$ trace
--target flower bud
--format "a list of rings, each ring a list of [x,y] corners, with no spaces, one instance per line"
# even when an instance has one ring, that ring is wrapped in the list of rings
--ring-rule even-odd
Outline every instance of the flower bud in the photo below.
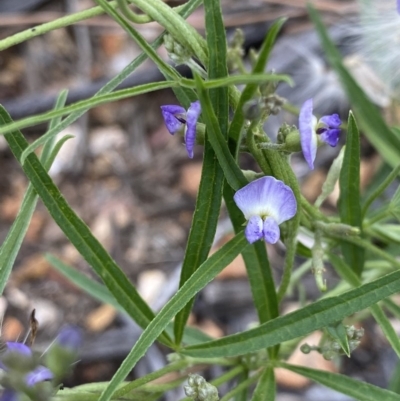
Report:
[[[70,372],[71,366],[77,359],[78,352],[81,342],[81,331],[78,327],[72,326],[67,326],[62,329],[52,346],[46,354],[45,357],[46,364],[53,373],[56,382],[60,381],[65,376]]]

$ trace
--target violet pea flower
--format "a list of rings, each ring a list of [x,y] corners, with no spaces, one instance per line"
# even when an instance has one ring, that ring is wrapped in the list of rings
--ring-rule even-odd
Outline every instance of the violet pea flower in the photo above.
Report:
[[[258,240],[263,239],[268,243],[274,244],[280,239],[280,232],[279,225],[284,222],[292,218],[297,213],[297,203],[292,189],[281,181],[271,176],[265,176],[251,182],[236,192],[234,196],[234,201],[238,207],[243,213],[248,222],[245,231],[245,236],[249,243],[253,243]]]
[[[187,111],[182,106],[176,105],[165,105],[161,106],[162,115],[168,131],[173,135],[185,125],[185,143],[189,158],[193,158],[193,150],[196,138],[196,124],[200,114],[201,114],[201,106],[199,101],[191,103]]]
[[[318,135],[322,141],[333,147],[337,146],[340,135],[340,129],[341,121],[337,113],[335,114],[324,116],[318,121],[316,117],[313,114],[313,103],[312,99],[308,99],[301,107],[299,117],[299,123],[300,141],[303,154],[311,170],[314,169],[314,162],[318,145]]]
[[[1,361],[0,368],[1,369],[9,373],[12,369],[13,359],[18,358],[23,360],[25,358],[28,365],[33,356],[31,349],[24,344],[15,342],[6,342],[6,348],[2,353],[0,357]],[[51,380],[53,379],[53,373],[47,368],[41,365],[38,365],[27,372],[23,380],[27,387],[33,387],[38,383]],[[0,401],[18,401],[20,398],[20,393],[16,389],[10,388],[5,388],[0,398]]]

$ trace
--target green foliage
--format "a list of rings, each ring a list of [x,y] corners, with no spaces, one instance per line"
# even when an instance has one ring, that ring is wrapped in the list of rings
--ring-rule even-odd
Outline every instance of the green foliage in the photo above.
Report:
[[[365,400],[399,400],[399,368],[394,372],[389,391],[340,375],[284,363],[288,351],[299,339],[315,330],[322,330],[349,358],[357,342],[344,319],[361,320],[363,315],[372,315],[394,352],[400,357],[400,342],[387,313],[400,317],[400,308],[390,297],[400,291],[400,262],[396,259],[400,236],[400,188],[389,200],[387,194],[399,174],[400,139],[398,129],[390,128],[345,67],[316,11],[309,5],[309,10],[330,63],[340,77],[351,104],[347,127],[346,145],[332,165],[317,201],[311,205],[303,196],[289,159],[290,153],[284,135],[292,135],[299,142],[297,128],[282,126],[276,143],[272,143],[264,130],[264,122],[283,105],[274,92],[278,82],[292,83],[289,76],[266,72],[271,51],[285,20],[280,19],[273,23],[248,71],[241,59],[236,62],[238,73],[228,71],[229,52],[220,0],[192,0],[173,9],[164,0],[96,0],[98,7],[64,17],[0,40],[0,50],[40,34],[104,13],[120,25],[142,50],[141,54],[91,98],[65,106],[67,92],[62,92],[53,110],[13,122],[5,109],[0,107],[0,131],[29,181],[20,210],[0,249],[0,293],[4,290],[39,198],[67,238],[100,278],[94,281],[52,255],[46,256],[52,265],[73,283],[99,301],[108,303],[137,322],[144,331],[111,380],[105,383],[93,383],[58,392],[51,400],[93,400],[100,401],[133,399],[156,400],[167,390],[180,386],[191,368],[206,365],[220,365],[228,368],[223,374],[205,385],[209,389],[236,379],[236,385],[221,400],[247,400],[253,390],[251,401],[273,401],[276,397],[275,367],[287,369],[356,399]],[[121,269],[67,202],[47,172],[68,135],[55,144],[55,136],[95,106],[170,88],[185,109],[194,101],[200,101],[202,111],[196,130],[206,134],[197,140],[204,148],[201,180],[185,252],[178,290],[156,315]],[[259,324],[242,332],[214,339],[197,329],[187,327],[187,320],[193,306],[193,298],[239,254],[243,257]],[[264,175],[270,175],[290,187],[297,204],[297,214],[280,225],[280,238],[286,248],[279,289],[276,283],[264,240],[249,244],[246,218],[235,202],[235,192]],[[150,45],[134,25],[156,21],[168,34],[168,50],[181,49],[180,57],[192,70],[194,78],[185,78],[156,52],[165,37],[164,32]],[[360,191],[360,139],[363,134],[373,144],[388,166],[364,195]],[[126,383],[127,376],[156,340],[175,353],[166,367]],[[301,277],[313,271],[320,289],[325,287],[323,273],[328,266],[338,273],[340,281],[334,289],[327,281],[327,294],[309,304],[302,288]],[[148,57],[157,67],[166,79],[120,90],[114,90],[126,77],[137,69]],[[221,208],[226,208],[236,235],[210,257]],[[205,39],[185,20],[200,4],[205,8]],[[39,138],[29,145],[19,129],[49,121],[49,129]],[[339,180],[340,195],[336,214],[325,215],[320,208],[334,189]],[[300,308],[291,313],[280,316],[281,302],[298,287]],[[251,153],[257,171],[242,171],[240,155],[241,151]],[[180,372],[181,376],[167,383],[157,384],[152,381],[172,372]],[[282,206],[273,204],[273,210],[258,210],[262,223]],[[296,270],[296,253],[307,260]],[[235,43],[236,56],[241,53],[241,42]],[[44,146],[39,159],[35,153],[40,146]],[[184,116],[180,116],[179,123],[186,124]],[[304,238],[297,243],[299,231]],[[296,110],[290,105],[286,105],[286,110]]]

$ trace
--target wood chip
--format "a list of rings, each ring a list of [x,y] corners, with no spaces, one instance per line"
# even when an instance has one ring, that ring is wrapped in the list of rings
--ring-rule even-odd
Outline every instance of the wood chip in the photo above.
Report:
[[[112,305],[104,304],[93,311],[89,314],[86,320],[86,327],[89,331],[94,332],[99,332],[104,331],[107,327],[111,325],[115,318],[117,314],[116,310]]]
[[[180,188],[186,193],[196,198],[200,183],[202,167],[202,163],[188,163],[183,166],[181,171]]]
[[[15,341],[23,335],[25,331],[25,327],[24,326],[17,318],[13,317],[10,316],[5,319],[3,324],[2,331],[1,333],[4,340],[7,341]]]
[[[24,259],[23,263],[19,266],[17,270],[12,273],[11,278],[13,282],[17,286],[24,282],[33,280],[37,280],[43,278],[47,276],[51,267],[50,263],[44,258],[43,254],[35,254],[25,259]]]

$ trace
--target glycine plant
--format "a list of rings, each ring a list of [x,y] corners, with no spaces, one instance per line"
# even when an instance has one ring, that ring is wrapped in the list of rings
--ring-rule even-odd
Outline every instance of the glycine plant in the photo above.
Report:
[[[264,122],[285,107],[284,100],[274,93],[278,82],[291,83],[290,77],[266,72],[270,53],[284,20],[280,19],[272,25],[249,70],[244,69],[241,33],[237,33],[231,48],[227,44],[220,4],[217,0],[192,0],[173,9],[161,0],[97,0],[97,7],[64,17],[0,40],[0,50],[55,29],[104,13],[121,25],[142,50],[140,55],[90,99],[64,106],[66,92],[61,92],[55,110],[13,122],[4,108],[0,108],[0,131],[30,182],[21,209],[0,250],[0,283],[3,291],[39,197],[61,230],[102,280],[101,286],[50,255],[48,259],[60,271],[90,294],[117,307],[142,327],[143,333],[109,382],[60,390],[53,384],[70,364],[69,349],[75,349],[75,342],[61,336],[54,358],[35,359],[27,346],[9,342],[1,357],[3,399],[64,399],[69,400],[154,399],[151,381],[172,372],[179,372],[187,382],[184,389],[189,399],[208,401],[219,399],[218,386],[236,379],[235,386],[220,399],[274,400],[276,392],[275,368],[284,368],[359,400],[399,400],[396,372],[391,389],[385,389],[342,375],[287,363],[282,348],[292,347],[306,335],[316,330],[325,331],[324,344],[302,344],[303,353],[319,352],[328,359],[350,354],[360,343],[364,330],[348,324],[347,318],[362,310],[373,316],[396,354],[400,357],[400,341],[387,315],[400,316],[400,309],[390,297],[400,291],[400,263],[393,252],[376,245],[377,238],[383,244],[398,244],[398,221],[400,217],[400,190],[387,203],[374,203],[396,179],[400,171],[400,141],[397,130],[388,126],[345,68],[318,15],[311,6],[309,11],[330,63],[340,77],[353,109],[345,122],[336,115],[313,117],[313,99],[308,99],[300,109],[298,126],[282,126],[274,143],[263,129]],[[177,99],[175,104],[162,106],[160,112],[170,133],[183,136],[189,157],[193,158],[195,142],[203,146],[202,176],[182,267],[179,289],[156,315],[124,273],[68,204],[47,172],[58,151],[68,137],[54,143],[55,136],[84,113],[98,105],[166,88],[173,89]],[[195,296],[239,254],[243,256],[259,323],[243,332],[215,339],[186,326]],[[320,195],[314,205],[304,198],[290,163],[291,153],[302,151],[309,168],[313,168],[318,146],[338,146],[340,135],[345,145],[330,169]],[[386,163],[383,172],[367,194],[360,194],[360,133],[359,126]],[[280,305],[301,274],[313,274],[322,297],[291,313],[280,316]],[[126,381],[128,374],[156,340],[171,351],[168,366],[132,381]],[[113,90],[147,58],[152,59],[166,79],[122,90]],[[236,235],[216,252],[209,256],[223,200]],[[274,282],[266,246],[274,246],[280,240],[286,248],[282,277],[279,283]],[[152,44],[147,43],[134,27],[155,20],[166,30]],[[197,365],[222,365],[226,372],[209,383],[200,376],[188,374]],[[29,145],[19,129],[50,120],[49,131]],[[184,78],[155,51],[163,42],[173,62],[186,64],[192,69],[193,79]],[[204,6],[206,35],[204,39],[185,19],[200,5]],[[319,208],[338,181],[340,192],[336,215],[325,215]],[[243,171],[238,161],[240,152],[250,152],[261,172]],[[342,281],[335,287],[324,278],[324,271],[329,266],[336,270]],[[296,255],[306,258],[306,262],[292,275]],[[44,144],[40,158],[32,151]],[[299,241],[299,231],[310,240],[306,243]],[[240,73],[230,72],[227,65],[236,67]],[[157,385],[158,392],[171,387]],[[137,15],[130,6],[142,11]]]

